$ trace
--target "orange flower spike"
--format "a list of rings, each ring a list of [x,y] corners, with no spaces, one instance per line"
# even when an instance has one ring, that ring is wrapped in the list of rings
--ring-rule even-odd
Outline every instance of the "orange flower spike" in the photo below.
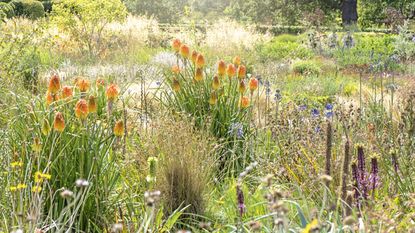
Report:
[[[175,92],[181,91],[180,90],[181,87],[179,81],[175,78],[174,78],[172,83],[172,87]]]
[[[191,57],[191,61],[192,59],[193,64],[196,64],[197,56],[200,54],[196,51],[193,51]]]
[[[221,75],[221,77],[225,75],[226,71],[226,63],[222,60],[221,59],[218,63],[218,71],[217,71],[219,75],[220,77]]]
[[[172,42],[172,47],[175,52],[179,52],[181,46],[181,42],[180,40],[176,38],[176,40],[175,38]]]
[[[87,100],[81,99],[76,103],[75,108],[75,116],[80,119],[85,119],[88,115],[88,105],[86,101]]]
[[[105,82],[104,79],[100,78],[99,77],[96,81],[96,86],[99,88],[105,86]]]
[[[235,66],[239,66],[241,63],[241,58],[239,56],[235,56],[233,59],[233,63]]]
[[[248,97],[247,96],[243,96],[240,101],[240,104],[242,108],[246,108],[249,107],[250,103],[250,101]]]
[[[57,94],[60,90],[61,86],[60,79],[58,75],[54,74],[49,81],[48,91],[53,95]]]
[[[113,131],[114,131],[114,135],[118,137],[122,137],[124,134],[124,122],[121,120],[120,120],[115,123]]]
[[[215,105],[217,101],[217,96],[215,92],[212,92],[209,100],[209,104],[211,105]]]
[[[226,71],[227,74],[230,79],[231,77],[235,76],[236,72],[235,66],[232,64],[228,64]]]
[[[88,104],[88,112],[91,113],[95,113],[97,110],[97,105],[95,96],[91,95],[90,97],[89,95]]]
[[[244,81],[242,79],[240,82],[239,88],[239,92],[242,94],[244,94],[246,90],[246,85]]]
[[[240,65],[238,68],[238,78],[241,79],[245,78],[246,74],[246,67],[244,65]]]
[[[198,81],[198,82],[203,80],[203,69],[201,68],[197,68],[195,74],[194,80],[197,81]]]
[[[62,98],[65,99],[69,99],[73,97],[73,92],[72,88],[68,86],[64,86],[62,89]]]
[[[54,102],[54,98],[50,92],[48,90],[46,93],[46,103],[48,106]]]
[[[196,64],[197,68],[203,68],[205,64],[205,60],[203,55],[202,54],[198,54],[198,55],[196,59]]]
[[[89,90],[90,84],[88,80],[84,79],[78,79],[77,83],[77,87],[79,88],[81,92],[87,92]]]
[[[53,126],[55,131],[59,132],[63,132],[63,131],[65,127],[65,123],[64,118],[62,113],[58,112],[57,112],[54,119]]]
[[[174,65],[171,69],[172,72],[177,75],[178,74],[180,73],[180,67],[176,65]]]
[[[186,44],[182,44],[180,48],[180,52],[181,56],[185,58],[189,58],[190,53],[190,49],[189,48]]]
[[[258,79],[257,79],[254,77],[252,77],[249,82],[249,87],[251,91],[252,94],[258,87]]]
[[[119,93],[118,86],[116,84],[113,84],[109,85],[106,91],[106,96],[109,101],[113,101],[118,97]]]
[[[213,89],[216,90],[220,88],[220,81],[218,76],[216,74],[213,79],[212,86]]]

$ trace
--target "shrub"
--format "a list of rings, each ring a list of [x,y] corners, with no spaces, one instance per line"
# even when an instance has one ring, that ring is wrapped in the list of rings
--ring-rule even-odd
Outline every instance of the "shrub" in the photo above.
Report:
[[[321,73],[321,69],[320,65],[316,62],[311,60],[306,60],[308,61],[298,61],[293,64],[292,67],[293,72],[303,75],[317,75]]]
[[[293,43],[298,42],[299,39],[298,36],[290,34],[282,34],[280,35],[275,37],[274,40],[274,41],[279,42],[289,42]]]
[[[274,60],[300,59],[305,59],[313,57],[313,52],[305,46],[296,42],[285,41],[281,41],[281,37],[279,40],[277,38],[272,41],[261,46],[260,47],[259,52],[262,58],[265,60],[269,59]],[[288,39],[286,38],[282,38],[283,40]]]
[[[14,0],[10,2],[14,7],[14,11],[16,16],[23,16],[33,20],[36,19],[43,17],[45,14],[44,8],[41,2],[34,0]]]

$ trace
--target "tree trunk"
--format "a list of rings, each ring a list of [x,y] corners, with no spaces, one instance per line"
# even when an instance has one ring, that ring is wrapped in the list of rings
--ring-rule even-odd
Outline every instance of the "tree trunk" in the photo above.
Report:
[[[356,23],[358,18],[357,9],[357,0],[343,0],[342,3],[341,9],[342,11],[342,20],[343,26],[351,25]]]

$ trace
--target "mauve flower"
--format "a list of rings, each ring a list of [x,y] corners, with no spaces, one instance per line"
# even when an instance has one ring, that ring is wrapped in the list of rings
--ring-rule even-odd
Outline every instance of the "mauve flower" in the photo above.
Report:
[[[327,111],[328,110],[332,110],[333,109],[333,105],[329,103],[327,103],[325,107]]]
[[[307,109],[307,105],[301,105],[297,108],[301,111],[303,111]]]
[[[238,139],[239,139],[243,138],[244,134],[243,130],[243,126],[242,124],[238,122],[239,123],[232,123],[229,128],[228,133],[229,134],[232,136],[234,136]]]
[[[237,196],[237,200],[239,213],[241,217],[242,217],[245,212],[246,207],[244,201],[244,195],[242,190],[239,184],[236,186]]]
[[[312,108],[311,113],[313,117],[317,117],[321,114],[320,113],[318,109],[313,109]]]

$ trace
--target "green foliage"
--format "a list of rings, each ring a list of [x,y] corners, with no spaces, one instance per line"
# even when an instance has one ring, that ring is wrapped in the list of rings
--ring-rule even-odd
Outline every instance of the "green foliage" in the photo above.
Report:
[[[293,64],[292,67],[293,72],[303,75],[319,75],[321,72],[321,66],[317,62],[310,60],[305,60],[303,61],[298,61]]]
[[[273,40],[260,46],[259,50],[261,57],[265,60],[269,59],[274,60],[302,59],[306,59],[313,56],[313,52],[304,45],[294,41],[294,37],[290,36],[284,36],[282,37],[277,37]]]
[[[415,42],[413,38],[415,38],[415,35],[414,35],[408,31],[408,28],[406,24],[405,25],[399,28],[399,33],[393,43],[394,53],[403,61],[408,61],[415,60]]]
[[[61,0],[54,4],[52,12],[52,21],[62,30],[70,34],[72,39],[79,43],[80,52],[87,52],[91,57],[96,56],[103,52],[105,43],[110,38],[106,38],[106,33],[105,29],[108,24],[112,22],[118,22],[122,21],[126,18],[127,12],[125,7],[121,0],[98,0],[94,1],[86,0]]]
[[[10,2],[14,7],[15,16],[21,16],[26,17],[33,20],[36,19],[43,17],[45,14],[44,8],[41,2],[40,2],[36,0],[13,0]]]
[[[12,5],[5,2],[0,2],[0,20],[2,20],[6,18],[10,18],[14,16],[14,12],[13,7]]]

